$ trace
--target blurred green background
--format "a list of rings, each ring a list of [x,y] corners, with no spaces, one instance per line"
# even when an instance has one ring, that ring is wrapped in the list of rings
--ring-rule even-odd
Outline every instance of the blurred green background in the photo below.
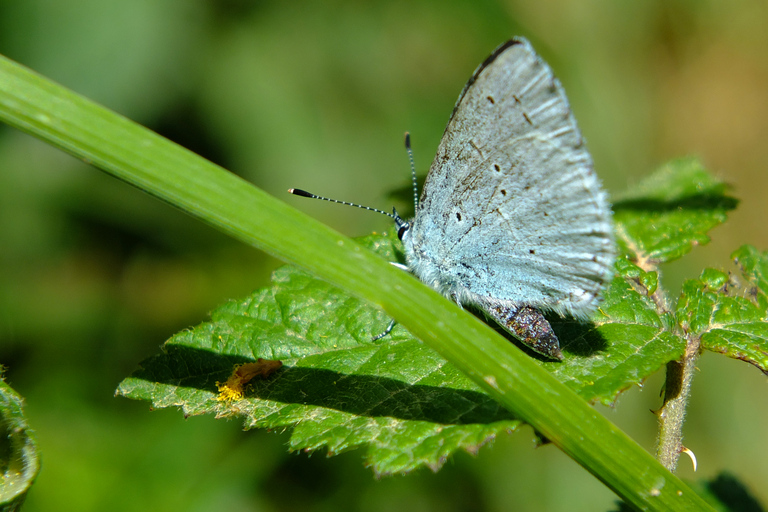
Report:
[[[768,2],[685,0],[637,2],[574,1],[442,2],[256,2],[245,0],[130,0],[0,0],[0,53],[184,145],[353,237],[389,227],[384,217],[288,196],[289,186],[388,209],[391,191],[410,183],[402,133],[411,131],[417,167],[425,174],[459,91],[476,66],[499,44],[513,35],[527,36],[563,82],[605,185],[614,195],[630,187],[659,164],[672,157],[694,154],[731,186],[742,203],[729,222],[712,232],[713,242],[670,266],[663,277],[673,291],[707,265],[730,269],[728,255],[744,242],[768,250],[766,183],[768,159]],[[589,511],[611,509],[615,496],[554,447],[534,449],[530,429],[500,439],[474,457],[459,453],[442,470],[375,480],[355,451],[335,457],[286,453],[287,433],[242,432],[240,422],[198,417],[185,420],[177,410],[149,411],[147,404],[112,397],[116,385],[173,333],[202,321],[215,305],[264,285],[279,262],[231,240],[150,197],[22,133],[0,125],[0,363],[7,367],[6,378],[27,400],[27,412],[42,451],[42,471],[27,501],[25,511],[220,510]],[[768,407],[765,377],[748,365],[705,353],[695,380],[685,442],[700,458],[696,475],[684,459],[678,473],[685,478],[710,478],[727,469],[745,482],[763,503],[768,503]],[[650,451],[653,447],[661,374],[622,396],[615,409],[598,408]]]

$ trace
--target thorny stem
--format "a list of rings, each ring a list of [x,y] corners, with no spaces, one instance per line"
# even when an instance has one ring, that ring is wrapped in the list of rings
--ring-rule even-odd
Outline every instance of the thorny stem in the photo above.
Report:
[[[682,441],[683,437],[682,431],[686,413],[696,362],[700,353],[700,338],[685,334],[686,350],[681,360],[668,362],[664,391],[664,399],[662,407],[656,412],[659,423],[659,434],[658,438],[656,456],[660,463],[671,472],[675,472],[680,455],[684,448]],[[658,286],[651,294],[648,289],[642,290],[654,303],[661,315],[670,313],[667,300],[662,287]],[[638,258],[637,264],[646,271],[656,271],[660,282],[661,276],[657,266],[647,259]],[[645,288],[641,283],[634,282],[635,288]]]
[[[700,338],[686,333],[681,333],[686,341],[686,349],[682,359],[667,363],[663,405],[656,413],[659,421],[659,434],[657,444],[656,457],[663,466],[671,472],[676,470],[680,455],[684,449],[683,442],[683,427],[693,378],[698,357],[700,353]],[[667,300],[660,286],[650,296],[661,313],[668,313]],[[657,270],[660,280],[660,271]]]
[[[667,364],[667,371],[663,406],[657,413],[659,421],[659,434],[656,457],[663,466],[672,472],[676,469],[680,454],[684,448],[682,442],[683,437],[682,430],[692,381],[699,353],[700,341],[698,337],[687,337],[687,345],[686,352],[681,361],[672,361]]]

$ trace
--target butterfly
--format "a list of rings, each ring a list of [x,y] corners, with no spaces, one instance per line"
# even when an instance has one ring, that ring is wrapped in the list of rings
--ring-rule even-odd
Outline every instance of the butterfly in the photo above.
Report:
[[[403,245],[407,269],[428,285],[457,303],[477,308],[534,351],[554,359],[562,359],[559,341],[543,312],[551,312],[585,321],[597,308],[602,292],[612,278],[615,255],[610,207],[560,82],[525,38],[514,38],[498,47],[476,70],[459,96],[429,172],[413,219],[407,222],[397,214],[364,207],[393,217]],[[297,189],[290,189],[293,194],[356,205],[319,196]],[[380,337],[390,333],[394,323]],[[405,140],[410,153],[409,136]]]

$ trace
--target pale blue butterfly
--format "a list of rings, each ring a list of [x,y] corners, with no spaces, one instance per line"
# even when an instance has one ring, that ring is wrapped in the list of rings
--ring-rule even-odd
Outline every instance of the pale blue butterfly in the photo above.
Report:
[[[364,207],[393,217],[402,240],[408,269],[425,283],[460,304],[476,306],[535,352],[562,360],[559,341],[541,311],[587,319],[597,308],[601,292],[611,279],[615,250],[612,235],[611,211],[562,87],[547,64],[536,54],[527,40],[517,37],[500,46],[476,70],[459,97],[426,180],[414,219],[410,222],[377,209]],[[291,188],[294,194],[348,204]],[[394,323],[381,336],[388,334]]]

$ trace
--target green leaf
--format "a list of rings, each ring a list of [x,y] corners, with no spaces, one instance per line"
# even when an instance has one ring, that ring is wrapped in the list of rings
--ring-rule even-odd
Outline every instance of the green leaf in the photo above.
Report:
[[[423,465],[438,470],[449,455],[460,449],[473,453],[501,432],[515,430],[522,423],[443,358],[398,326],[391,335],[372,343],[371,338],[383,330],[390,321],[384,314],[330,285],[288,265],[275,271],[273,287],[257,291],[246,299],[230,302],[214,310],[211,321],[175,336],[166,343],[161,354],[142,363],[142,368],[120,384],[118,393],[130,398],[150,400],[154,407],[181,406],[187,415],[213,413],[219,416],[244,415],[247,428],[292,429],[290,448],[296,450],[315,450],[326,446],[330,455],[362,446],[366,448],[366,462],[378,475],[407,472]],[[216,383],[226,381],[236,364],[255,361],[259,358],[282,360],[284,367],[266,380],[251,381],[243,400],[220,401]],[[386,257],[394,257],[391,240],[374,235],[363,242]]]
[[[768,373],[768,285],[768,253],[758,251],[750,246],[744,246],[731,255],[741,271],[739,277],[717,270],[705,269],[699,279],[685,281],[678,304],[678,314],[684,330],[692,336],[700,338],[702,348],[748,362]]]
[[[163,353],[142,363],[142,368],[120,384],[118,393],[130,398],[152,401],[153,407],[181,406],[186,415],[211,413],[221,416],[244,416],[247,428],[292,429],[290,447],[296,450],[315,450],[326,446],[330,454],[365,446],[367,463],[378,475],[405,472],[424,466],[437,470],[451,454],[462,449],[473,453],[499,433],[516,429],[521,423],[452,365],[398,326],[389,336],[372,343],[371,338],[384,330],[389,320],[383,313],[334,287],[288,265],[274,272],[272,287],[258,291],[244,299],[224,304],[213,312],[211,321],[175,336],[164,345]],[[639,382],[684,351],[682,339],[666,334],[664,324],[648,299],[637,292],[620,276],[615,279],[594,327],[553,319],[553,324],[564,343],[566,362],[538,361],[585,400],[611,403],[621,391]],[[260,359],[281,360],[285,367],[265,381],[252,381],[244,400],[220,402],[216,383],[225,381],[236,365]],[[398,258],[392,237],[370,236],[360,242],[391,261]]]
[[[382,341],[370,342],[372,336],[383,331],[390,319],[378,310],[299,270],[286,266],[274,273],[274,286],[216,309],[212,321],[170,339],[162,354],[144,363],[143,368],[122,383],[118,392],[132,398],[151,400],[154,407],[181,406],[186,414],[244,415],[247,427],[292,428],[290,446],[294,449],[314,450],[325,446],[332,453],[365,446],[367,463],[379,474],[406,472],[423,465],[437,470],[449,455],[460,449],[473,452],[500,432],[514,430],[521,422],[496,407],[482,390],[400,327]],[[620,392],[641,382],[668,362],[681,357],[687,346],[673,315],[658,296],[659,280],[654,265],[645,269],[622,256],[616,262],[617,273],[590,325],[557,318],[550,319],[567,355],[565,362],[536,361],[586,401],[612,404]],[[705,231],[724,218],[725,204],[736,205],[720,195],[725,189],[692,160],[672,163],[646,181],[622,207],[617,230],[638,233],[631,243],[648,245],[638,228],[650,222],[668,227],[684,219],[689,230],[681,234],[679,228],[666,234],[666,249],[677,243],[677,252],[690,250],[692,240],[705,241]],[[286,366],[270,380],[251,384],[251,393],[239,402],[218,402],[216,382],[225,380],[236,364],[260,359],[280,359]],[[398,260],[397,239],[372,236],[361,242],[388,261]],[[645,257],[644,264],[657,264],[659,259]],[[397,436],[384,435],[388,429],[398,432]],[[668,206],[658,211],[661,200]]]
[[[728,211],[736,207],[738,201],[726,195],[727,186],[710,175],[696,159],[688,158],[676,160],[666,164],[618,199],[613,206],[617,240],[621,251],[644,268],[677,259],[689,252],[694,245],[702,245],[709,242],[708,231],[726,221]]]
[[[656,272],[645,272],[624,258],[619,258],[616,263],[617,274],[604,296],[604,301],[592,319],[597,327],[597,332],[605,342],[605,346],[586,357],[574,357],[569,359],[568,364],[555,368],[553,373],[587,400],[610,405],[620,392],[642,382],[671,360],[678,359],[685,351],[685,340],[674,334],[672,314],[660,310],[650,297],[649,282],[655,291]],[[563,375],[566,368],[576,365],[579,369],[579,388],[575,389],[572,382]],[[561,340],[575,340],[570,333],[557,333]],[[568,341],[564,341],[565,351],[584,356],[574,351]]]
[[[2,471],[0,478],[0,510],[16,510],[24,500],[27,492],[36,478],[40,467],[36,442],[31,434],[31,430],[23,413],[23,399],[4,380],[0,378],[0,467]]]

